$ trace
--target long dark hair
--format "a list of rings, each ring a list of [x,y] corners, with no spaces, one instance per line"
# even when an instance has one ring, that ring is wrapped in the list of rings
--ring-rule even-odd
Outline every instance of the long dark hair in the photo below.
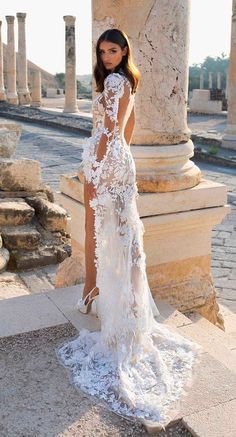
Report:
[[[118,29],[114,28],[113,29],[109,29],[103,32],[98,39],[96,46],[96,53],[97,61],[93,71],[94,76],[96,83],[97,88],[96,89],[97,92],[102,92],[104,89],[104,80],[108,75],[109,73],[104,66],[99,53],[100,47],[100,42],[106,41],[114,43],[119,45],[122,50],[127,46],[127,53],[124,57],[123,55],[120,64],[115,67],[114,72],[118,72],[121,67],[123,71],[130,82],[132,87],[132,94],[135,93],[139,83],[141,75],[139,71],[135,65],[132,59],[131,48],[130,43],[126,34],[122,31]]]

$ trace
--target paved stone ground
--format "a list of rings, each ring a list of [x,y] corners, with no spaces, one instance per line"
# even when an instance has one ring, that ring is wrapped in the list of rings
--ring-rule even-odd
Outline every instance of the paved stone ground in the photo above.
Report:
[[[1,384],[0,407],[1,414],[0,423],[0,437],[129,437],[148,437],[147,433],[141,425],[126,420],[105,408],[101,402],[97,402],[95,398],[89,397],[72,385],[67,370],[59,362],[56,356],[55,349],[66,340],[78,335],[78,331],[70,323],[56,327],[43,329],[25,334],[0,339],[0,378]],[[168,427],[166,431],[158,434],[159,437],[191,437],[191,433],[179,423]]]
[[[201,134],[216,134],[221,138],[224,131],[226,127],[227,121],[227,114],[226,112],[218,115],[214,115],[196,114],[189,112],[188,115],[188,125],[192,132],[196,134],[196,133]]]
[[[236,169],[225,168],[201,162],[194,159],[195,163],[202,169],[203,177],[228,185],[228,202],[231,206],[231,213],[227,215],[223,222],[216,227],[213,231],[212,250],[212,272],[220,301],[234,311],[236,311]],[[63,173],[71,173],[76,172],[81,159],[82,145],[84,136],[77,133],[72,133],[58,130],[58,129],[40,127],[33,124],[21,123],[23,127],[22,136],[17,148],[16,157],[25,157],[40,160],[42,168],[42,177],[45,183],[49,184],[56,192],[59,188],[59,175]],[[55,270],[52,266],[50,275],[46,271],[46,281],[53,283],[53,277]],[[29,279],[32,273],[27,273],[25,276],[25,282],[29,284],[35,281]],[[40,277],[35,291],[39,290]],[[24,274],[21,276],[24,281]],[[41,276],[42,280],[42,269]]]

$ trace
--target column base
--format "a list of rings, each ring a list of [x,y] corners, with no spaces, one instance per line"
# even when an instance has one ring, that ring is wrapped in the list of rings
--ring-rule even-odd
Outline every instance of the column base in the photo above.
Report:
[[[222,141],[222,147],[228,149],[236,150],[236,125],[228,125],[223,136]]]
[[[30,106],[33,107],[41,107],[42,105],[42,103],[40,101],[36,102],[32,102],[32,100]]]
[[[18,105],[18,97],[16,93],[7,93],[7,102],[14,105]]]
[[[31,103],[31,97],[29,92],[30,91],[26,89],[24,90],[18,90],[18,93],[19,105],[26,105]]]
[[[6,94],[4,90],[1,90],[0,93],[0,101],[6,101]]]
[[[230,208],[227,204],[227,189],[225,185],[203,179],[196,187],[169,193],[141,193],[137,200],[137,207],[145,228],[144,239],[144,248],[146,255],[147,274],[150,287],[154,296],[167,300],[178,309],[183,312],[195,310],[201,314],[214,324],[223,327],[222,317],[219,313],[211,270],[211,245],[212,229],[223,220],[226,214],[230,212]],[[56,193],[55,200],[61,205],[68,210],[71,217],[70,229],[71,237],[81,249],[81,256],[84,256],[85,226],[85,215],[83,183],[80,182],[76,175],[61,175],[60,182],[61,193]],[[77,283],[81,282],[81,277],[75,278],[73,272],[72,279]],[[67,265],[65,264],[65,277],[67,273]]]
[[[75,113],[79,112],[78,107],[76,106],[72,107],[70,107],[64,108],[63,112],[66,113]]]
[[[200,182],[201,176],[201,171],[190,159],[194,154],[194,147],[192,141],[190,140],[184,143],[169,145],[137,146],[131,146],[132,153],[135,160],[137,179],[137,184],[139,192],[160,192],[177,191],[195,186]]]

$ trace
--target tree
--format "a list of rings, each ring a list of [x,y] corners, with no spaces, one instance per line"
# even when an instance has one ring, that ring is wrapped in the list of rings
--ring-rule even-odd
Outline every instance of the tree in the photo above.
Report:
[[[65,73],[56,73],[55,76],[56,79],[58,84],[58,87],[64,89],[65,87]]]
[[[226,84],[226,79],[229,60],[225,53],[221,53],[221,55],[214,58],[210,56],[206,57],[203,63],[195,64],[189,68],[189,91],[195,88],[199,88],[200,78],[200,71],[203,70],[204,72],[204,87],[207,88],[208,86],[208,78],[209,72],[213,72],[213,88],[217,88],[217,82],[216,75],[217,77],[217,72],[221,72],[221,88],[225,90]]]

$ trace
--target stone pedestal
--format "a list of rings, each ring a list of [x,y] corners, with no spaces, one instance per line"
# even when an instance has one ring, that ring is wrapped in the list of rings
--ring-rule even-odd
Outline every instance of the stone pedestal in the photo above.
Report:
[[[7,26],[7,99],[9,103],[14,104],[18,104],[18,98],[16,90],[16,57],[15,48],[14,27],[14,23],[15,17],[13,16],[6,16]]]
[[[40,107],[41,105],[41,72],[37,70],[32,73],[32,78],[31,97],[31,106],[34,107]]]
[[[214,114],[221,113],[222,111],[222,101],[212,100],[210,100],[210,90],[200,89],[195,89],[193,90],[192,99],[190,100],[189,107],[191,112],[210,114]]]
[[[2,29],[1,31],[2,25],[2,21],[0,21],[0,101],[2,101],[6,100],[6,96],[4,84],[3,63],[3,52],[2,35]]]
[[[231,43],[230,58],[228,74],[227,87],[228,109],[227,125],[224,136],[223,135],[222,147],[230,149],[236,150],[236,0],[233,0],[232,20],[231,31]]]
[[[74,113],[78,112],[77,101],[76,102],[77,94],[76,68],[76,55],[75,32],[75,17],[71,16],[64,16],[65,26],[65,103],[64,112]]]
[[[18,96],[20,105],[29,104],[31,101],[30,95],[28,87],[27,61],[26,50],[26,44],[25,23],[26,13],[17,13],[18,25],[18,60],[17,64],[18,68]]]

